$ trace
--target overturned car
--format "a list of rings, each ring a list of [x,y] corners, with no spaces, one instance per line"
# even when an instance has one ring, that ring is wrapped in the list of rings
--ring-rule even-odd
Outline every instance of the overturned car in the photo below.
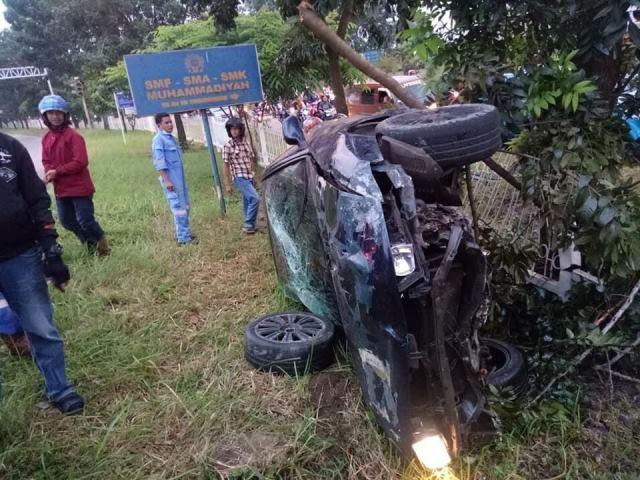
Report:
[[[271,243],[278,276],[288,294],[305,306],[312,314],[287,313],[264,316],[250,324],[245,335],[246,357],[256,368],[293,374],[322,368],[332,361],[331,339],[335,330],[345,337],[364,398],[376,416],[378,423],[406,454],[413,452],[429,467],[439,467],[458,452],[472,435],[493,430],[492,418],[486,410],[485,384],[521,388],[526,378],[522,354],[510,345],[478,336],[488,309],[486,261],[467,220],[459,209],[458,174],[463,166],[490,157],[502,143],[497,111],[488,105],[462,105],[430,110],[395,110],[372,116],[339,120],[319,126],[307,141],[295,117],[285,120],[283,127],[286,142],[295,145],[264,171],[263,186]]]

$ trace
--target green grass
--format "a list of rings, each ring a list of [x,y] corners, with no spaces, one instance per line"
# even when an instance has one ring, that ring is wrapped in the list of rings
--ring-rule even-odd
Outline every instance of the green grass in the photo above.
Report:
[[[227,219],[220,219],[206,150],[187,152],[185,162],[192,198],[193,230],[200,236],[200,245],[180,248],[174,243],[171,218],[149,158],[150,133],[129,134],[129,145],[123,146],[118,132],[85,131],[96,189],[96,215],[109,235],[114,254],[104,259],[89,256],[74,237],[61,230],[61,238],[74,280],[65,294],[54,292],[55,318],[65,338],[69,376],[87,398],[87,412],[82,416],[63,418],[54,410],[38,411],[34,405],[43,397],[40,377],[31,362],[12,358],[0,349],[0,370],[3,380],[3,397],[0,403],[0,479],[158,479],[241,478],[378,479],[385,478],[518,479],[551,477],[581,479],[639,478],[640,468],[628,459],[638,458],[640,451],[638,405],[627,395],[618,406],[592,410],[608,433],[595,439],[587,438],[592,431],[582,425],[590,417],[575,410],[562,415],[545,413],[518,426],[500,441],[457,462],[449,473],[433,476],[401,461],[362,403],[356,381],[346,366],[334,366],[331,376],[345,381],[327,411],[318,408],[309,389],[309,378],[291,378],[257,373],[244,362],[242,345],[244,325],[258,315],[290,307],[276,281],[266,235],[243,236],[238,196],[231,200]],[[245,463],[243,468],[228,467]]]

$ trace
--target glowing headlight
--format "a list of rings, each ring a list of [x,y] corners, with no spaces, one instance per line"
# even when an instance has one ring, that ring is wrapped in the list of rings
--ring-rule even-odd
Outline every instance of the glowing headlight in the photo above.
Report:
[[[440,433],[435,430],[429,430],[421,434],[416,436],[416,441],[413,443],[412,448],[417,458],[422,464],[426,468],[434,470],[438,470],[447,466],[451,460],[445,440]]]
[[[394,264],[394,268],[396,275],[401,277],[409,275],[415,271],[415,261],[413,249],[413,244],[395,244],[391,246],[391,251]]]

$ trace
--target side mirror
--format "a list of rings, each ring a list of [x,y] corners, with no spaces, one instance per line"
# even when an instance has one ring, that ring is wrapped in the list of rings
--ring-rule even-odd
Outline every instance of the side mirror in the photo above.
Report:
[[[306,144],[306,141],[301,124],[297,117],[291,116],[285,118],[282,123],[283,135],[285,142],[289,145],[298,145],[300,146]]]

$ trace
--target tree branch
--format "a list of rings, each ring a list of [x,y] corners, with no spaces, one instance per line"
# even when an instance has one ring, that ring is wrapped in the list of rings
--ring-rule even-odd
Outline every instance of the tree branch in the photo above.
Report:
[[[330,28],[327,25],[316,13],[311,4],[304,1],[297,7],[300,14],[300,22],[306,28],[319,40],[358,69],[387,88],[402,102],[409,107],[414,108],[424,108],[423,103],[404,89],[393,77],[370,63],[354,50]]]
[[[552,379],[542,391],[531,401],[527,404],[527,408],[538,402],[551,388],[557,381],[564,377],[574,368],[578,366],[593,352],[594,348],[591,347],[575,358],[571,366]],[[634,286],[627,299],[614,316],[609,324],[608,324],[602,329],[602,333],[605,334],[611,330],[624,314],[633,302],[640,288],[640,279]]]

